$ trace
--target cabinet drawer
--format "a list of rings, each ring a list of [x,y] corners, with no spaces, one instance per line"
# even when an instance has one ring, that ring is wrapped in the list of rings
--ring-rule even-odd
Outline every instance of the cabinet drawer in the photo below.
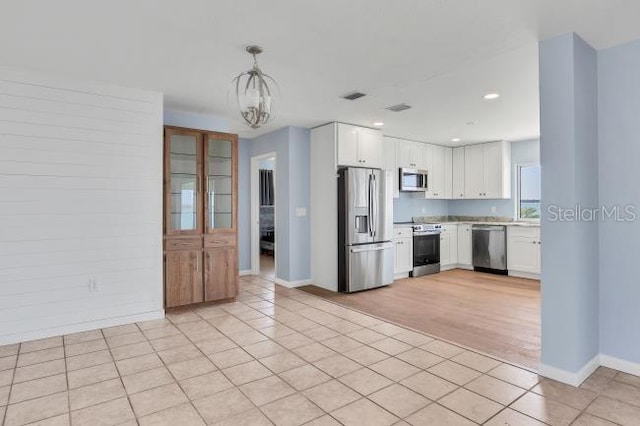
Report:
[[[540,228],[531,226],[532,227],[512,225],[508,227],[508,237],[515,237],[530,238],[538,240],[540,237]]]
[[[225,234],[223,235],[211,235],[205,236],[204,243],[204,247],[207,248],[230,247],[236,247],[236,234]]]
[[[399,238],[412,237],[413,233],[413,231],[411,227],[398,227],[393,229],[393,238]]]
[[[442,232],[452,232],[457,231],[458,227],[458,225],[456,224],[445,224],[447,225],[442,225]]]
[[[165,250],[169,251],[180,250],[197,250],[202,248],[202,238],[198,237],[196,238],[171,238],[165,240]]]

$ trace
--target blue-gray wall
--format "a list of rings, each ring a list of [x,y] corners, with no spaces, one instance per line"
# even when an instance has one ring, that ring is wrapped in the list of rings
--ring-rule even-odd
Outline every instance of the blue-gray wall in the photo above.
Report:
[[[516,141],[511,143],[511,165],[512,195],[510,199],[488,200],[453,200],[449,202],[448,209],[450,215],[459,216],[484,216],[515,217],[516,212],[517,170],[517,165],[538,164],[540,160],[540,143],[538,139]],[[496,207],[496,212],[492,214],[492,207]]]
[[[190,128],[204,130],[224,132],[229,132],[229,123],[226,118],[209,114],[203,114],[188,112],[173,110],[164,108],[163,117],[164,124],[174,126]]]
[[[553,221],[547,210],[549,206],[573,207],[577,205],[596,207],[598,203],[597,124],[597,56],[594,50],[573,33],[544,41],[540,45],[540,73],[542,200],[543,215],[541,231],[542,251],[542,362],[545,366],[576,373],[586,366],[599,352],[598,313],[598,222]]]
[[[250,169],[251,143],[249,139],[239,138],[238,157],[238,221],[239,271],[247,272],[251,270],[251,253],[250,249],[251,243],[251,211],[250,207],[251,203],[251,173]]]
[[[309,168],[310,130],[292,127],[285,127],[252,139],[241,139],[241,146],[246,152],[241,152],[239,169],[244,170],[244,181],[241,176],[240,187],[239,211],[245,214],[239,219],[241,226],[247,232],[240,235],[240,270],[251,270],[250,212],[251,204],[250,163],[252,157],[272,152],[276,153],[275,189],[276,195],[276,278],[291,282],[301,281],[310,279],[310,250],[309,191],[310,183]],[[306,213],[303,217],[296,214],[298,208],[305,209]]]
[[[598,101],[600,202],[607,206],[632,204],[637,206],[640,202],[640,169],[637,164],[640,156],[640,40],[604,50],[598,52],[599,97]],[[640,225],[638,221],[620,222],[605,220],[600,225],[600,324],[601,352],[605,355],[640,364],[640,286],[638,276],[638,255],[640,251]]]
[[[288,280],[293,282],[311,279],[310,262],[310,221],[309,217],[310,197],[310,130],[296,127],[289,127],[289,202],[288,207],[290,260],[289,267],[289,276]],[[304,208],[304,216],[298,216],[296,210]]]

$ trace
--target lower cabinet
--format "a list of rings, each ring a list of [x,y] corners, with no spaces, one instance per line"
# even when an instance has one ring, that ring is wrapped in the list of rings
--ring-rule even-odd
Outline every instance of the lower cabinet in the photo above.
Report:
[[[457,255],[458,253],[457,263],[460,267],[470,269],[472,268],[472,239],[471,224],[459,224],[458,227],[458,234],[457,236],[458,240]]]
[[[458,262],[458,226],[454,224],[452,225],[443,225],[440,237],[440,259],[441,269],[452,269]]]
[[[540,253],[541,249],[540,232],[539,227],[532,227],[510,226],[507,232],[507,264],[510,275],[515,275],[528,276],[531,274],[536,275],[540,275]]]
[[[238,295],[238,256],[234,235],[220,237],[206,236],[202,238],[173,238],[165,240],[165,307],[168,308],[203,302],[217,301],[234,298]]]
[[[176,251],[167,251],[165,259],[165,282],[167,283],[165,291],[165,303],[167,307],[171,307],[185,305],[204,301],[203,280],[201,262],[202,254],[201,250],[178,250]]]
[[[406,274],[413,269],[413,247],[412,230],[409,226],[405,228],[394,228],[394,237],[393,241],[394,245],[394,275]]]
[[[204,284],[204,293],[205,301],[212,301],[232,298],[236,297],[238,292],[237,271],[237,252],[235,248],[213,248],[204,250],[204,275],[205,279]]]

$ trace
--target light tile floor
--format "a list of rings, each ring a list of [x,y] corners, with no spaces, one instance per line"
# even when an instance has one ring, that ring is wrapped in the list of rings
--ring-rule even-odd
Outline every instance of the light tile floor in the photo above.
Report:
[[[536,374],[329,302],[299,291],[284,288],[257,277],[244,277],[237,302],[170,313],[165,319],[0,347],[0,417],[5,425],[97,425],[186,426],[210,424],[223,425],[364,425],[369,426],[399,424],[424,425],[640,425],[640,378],[601,367],[579,389],[541,378]]]

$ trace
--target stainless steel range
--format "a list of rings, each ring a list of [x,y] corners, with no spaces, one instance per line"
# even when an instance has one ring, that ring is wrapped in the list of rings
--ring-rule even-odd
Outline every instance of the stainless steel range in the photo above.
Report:
[[[429,224],[415,224],[412,226],[413,230],[413,269],[410,273],[411,278],[440,272],[440,234],[442,229],[442,225],[438,223],[431,223]]]

